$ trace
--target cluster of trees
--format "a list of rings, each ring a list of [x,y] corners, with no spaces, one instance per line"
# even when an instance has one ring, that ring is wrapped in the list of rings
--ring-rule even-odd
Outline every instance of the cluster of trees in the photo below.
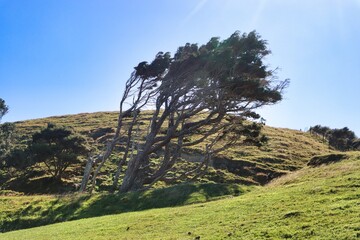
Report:
[[[348,128],[346,127],[339,129],[332,129],[326,126],[316,125],[317,126],[310,127],[309,132],[320,136],[325,140],[327,141],[330,146],[337,150],[344,151],[355,150],[359,150],[360,148],[360,140],[355,134],[355,133]]]
[[[92,172],[92,183],[90,187],[90,191],[95,187],[97,175],[116,146],[124,142],[125,149],[114,174],[113,189],[118,189],[122,192],[137,190],[150,187],[159,180],[170,181],[175,179],[168,174],[179,160],[184,148],[201,144],[204,153],[201,162],[191,170],[182,172],[177,178],[181,178],[194,180],[202,174],[207,168],[212,156],[236,144],[260,144],[265,140],[260,134],[260,126],[256,124],[249,124],[245,119],[257,119],[261,117],[253,110],[266,105],[274,104],[282,99],[282,90],[288,85],[288,81],[278,81],[273,70],[269,70],[262,60],[270,53],[265,41],[255,32],[244,34],[236,32],[222,42],[217,38],[213,38],[203,46],[188,43],[178,48],[177,52],[173,56],[168,52],[159,52],[151,63],[145,62],[139,63],[126,83],[120,106],[117,129],[113,139],[109,141],[104,151],[89,158],[85,170],[80,190],[85,192]],[[154,108],[145,137],[139,137],[138,131],[140,122],[139,114],[143,108]],[[153,153],[161,157],[154,163],[150,164],[150,157]],[[125,126],[123,120],[125,116],[132,116],[131,124]],[[123,178],[119,180],[120,174],[125,170]],[[130,104],[129,108],[125,109],[125,104]]]
[[[8,169],[13,168],[17,170],[24,170],[38,163],[42,163],[47,168],[47,172],[52,175],[53,178],[60,181],[65,171],[71,164],[78,163],[79,156],[84,155],[88,152],[88,149],[85,138],[74,133],[72,129],[61,126],[57,126],[50,123],[43,129],[39,132],[35,133],[25,147],[15,147],[14,141],[15,125],[11,123],[5,123],[0,125],[0,167],[3,169]],[[0,99],[0,120],[8,111],[8,107],[3,99]]]

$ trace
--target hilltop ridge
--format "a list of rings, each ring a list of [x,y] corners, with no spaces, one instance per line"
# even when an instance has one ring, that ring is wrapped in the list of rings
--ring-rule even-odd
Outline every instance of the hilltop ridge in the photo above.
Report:
[[[317,155],[321,155],[333,152],[321,139],[306,132],[282,128],[275,128],[268,126],[264,126],[262,131],[269,139],[268,143],[260,148],[252,146],[233,147],[224,152],[213,157],[212,166],[208,172],[200,181],[207,182],[229,183],[258,184],[264,184],[275,178],[284,174],[304,167],[309,159]],[[97,112],[95,113],[85,113],[61,116],[56,116],[17,122],[15,122],[19,145],[24,144],[30,139],[32,134],[44,128],[49,122],[73,128],[78,133],[86,137],[93,148],[93,151],[98,151],[103,148],[105,141],[111,137],[117,124],[118,112]],[[183,155],[184,161],[177,167],[182,168],[197,161],[201,156],[203,148],[200,147],[188,148]],[[113,154],[112,160],[108,162],[106,166],[99,176],[99,188],[106,188],[111,183],[107,173],[116,166],[116,154]],[[75,184],[80,182],[83,168],[83,164],[70,167],[67,176],[67,181],[70,185]],[[140,117],[145,120],[149,118],[151,111],[142,111]],[[141,131],[145,133],[146,129],[146,124],[140,126]],[[118,149],[118,155],[122,151]],[[15,184],[8,184],[9,187]]]

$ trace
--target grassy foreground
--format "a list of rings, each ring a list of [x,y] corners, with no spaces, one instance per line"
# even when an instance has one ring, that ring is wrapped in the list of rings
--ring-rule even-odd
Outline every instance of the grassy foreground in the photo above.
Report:
[[[201,203],[231,196],[236,196],[248,191],[252,188],[233,184],[209,184],[182,184],[166,188],[154,189],[143,192],[133,192],[122,194],[111,194],[103,193],[91,195],[87,194],[47,195],[21,196],[0,196],[0,232],[6,232],[14,230],[46,225],[58,222],[114,214],[157,208],[180,206],[196,203]]]
[[[270,184],[238,197],[182,207],[156,209],[85,219],[36,228],[5,233],[0,235],[0,239],[133,239],[360,239],[360,155],[352,154],[349,159],[315,168],[306,168],[278,179]]]

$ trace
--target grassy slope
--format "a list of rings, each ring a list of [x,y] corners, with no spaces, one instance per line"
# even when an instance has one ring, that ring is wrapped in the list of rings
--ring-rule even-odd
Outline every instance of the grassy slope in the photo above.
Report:
[[[217,157],[239,162],[238,171],[232,174],[225,171],[219,172],[213,172],[205,177],[205,181],[242,183],[250,184],[259,182],[259,178],[256,174],[261,173],[265,175],[272,172],[279,173],[284,173],[298,169],[304,166],[311,157],[331,152],[326,144],[319,139],[306,133],[300,131],[280,128],[275,128],[264,126],[264,132],[270,139],[268,145],[260,148],[252,147],[231,148]],[[24,121],[16,123],[18,133],[23,144],[35,132],[46,126],[47,122],[73,127],[75,131],[85,135],[91,140],[97,129],[104,128],[116,128],[117,112],[99,112],[97,113],[87,113],[72,115],[53,117]],[[112,163],[111,160],[106,164],[103,171],[99,177],[99,183],[103,185],[111,184],[111,177],[112,169],[119,158],[114,155]],[[70,176],[70,182],[80,182],[83,166],[73,166],[68,176]],[[151,111],[141,113],[143,119],[149,119]],[[94,142],[93,146],[97,145],[100,149],[104,144]],[[140,126],[145,133],[146,123]],[[200,145],[197,152],[203,150]],[[178,168],[182,168],[186,165],[182,165]]]
[[[265,126],[264,129],[264,134],[268,136],[270,140],[268,145],[259,149],[255,147],[241,147],[241,149],[234,148],[229,152],[227,151],[224,156],[231,159],[242,159],[252,161],[262,161],[258,159],[264,159],[269,158],[283,160],[285,164],[290,164],[296,167],[302,167],[307,161],[312,156],[330,152],[330,151],[327,145],[317,138],[307,133],[296,130],[281,128],[276,128]],[[96,129],[110,127],[115,129],[118,113],[116,112],[98,112],[96,113],[87,113],[71,115],[53,117],[17,122],[16,124],[19,134],[25,139],[35,132],[40,130],[45,127],[48,122],[73,127],[75,131],[85,135],[88,135]],[[145,120],[149,118],[149,112],[144,112],[142,116]],[[145,128],[145,126],[140,127]]]
[[[239,197],[206,203],[174,208],[166,208],[93,218],[1,234],[0,239],[11,239],[194,239],[199,236],[203,239],[281,239],[287,238],[300,239],[359,239],[360,232],[360,156],[354,153],[348,160],[316,168],[306,168],[277,180],[270,184]]]
[[[252,188],[231,184],[182,184],[166,188],[149,190],[144,192],[132,192],[124,194],[110,194],[106,193],[89,195],[90,194],[48,195],[26,196],[9,195],[0,197],[0,232],[4,232],[38,226],[47,225],[53,223],[77,219],[107,215],[149,209],[188,205],[189,204],[211,201],[232,196],[237,196],[250,190]]]

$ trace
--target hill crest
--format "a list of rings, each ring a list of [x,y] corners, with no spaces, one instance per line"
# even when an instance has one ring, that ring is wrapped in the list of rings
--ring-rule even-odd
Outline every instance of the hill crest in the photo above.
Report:
[[[333,152],[321,139],[306,132],[284,128],[276,128],[264,126],[262,131],[269,139],[267,144],[259,148],[251,146],[233,147],[222,153],[215,156],[212,165],[213,169],[209,169],[209,173],[200,181],[210,182],[257,184],[264,184],[275,178],[288,172],[296,170],[304,167],[311,157],[321,155]],[[99,150],[104,146],[104,141],[110,137],[116,126],[118,116],[118,112],[97,112],[93,113],[84,113],[50,117],[38,119],[16,122],[17,133],[20,144],[26,144],[32,134],[44,128],[49,122],[73,128],[77,132],[85,136],[92,145]],[[184,153],[184,164],[179,167],[183,167],[187,164],[188,160],[194,161],[201,156],[203,150],[200,146],[186,149],[188,153]],[[109,184],[108,174],[108,170],[112,168],[116,159],[115,155],[114,158],[100,175],[100,188],[105,187]],[[73,167],[70,171],[68,175],[75,176],[68,180],[74,184],[80,181],[83,165]],[[143,111],[141,114],[142,118],[146,119],[150,117],[151,111]],[[145,127],[141,126],[142,131],[145,132]]]

